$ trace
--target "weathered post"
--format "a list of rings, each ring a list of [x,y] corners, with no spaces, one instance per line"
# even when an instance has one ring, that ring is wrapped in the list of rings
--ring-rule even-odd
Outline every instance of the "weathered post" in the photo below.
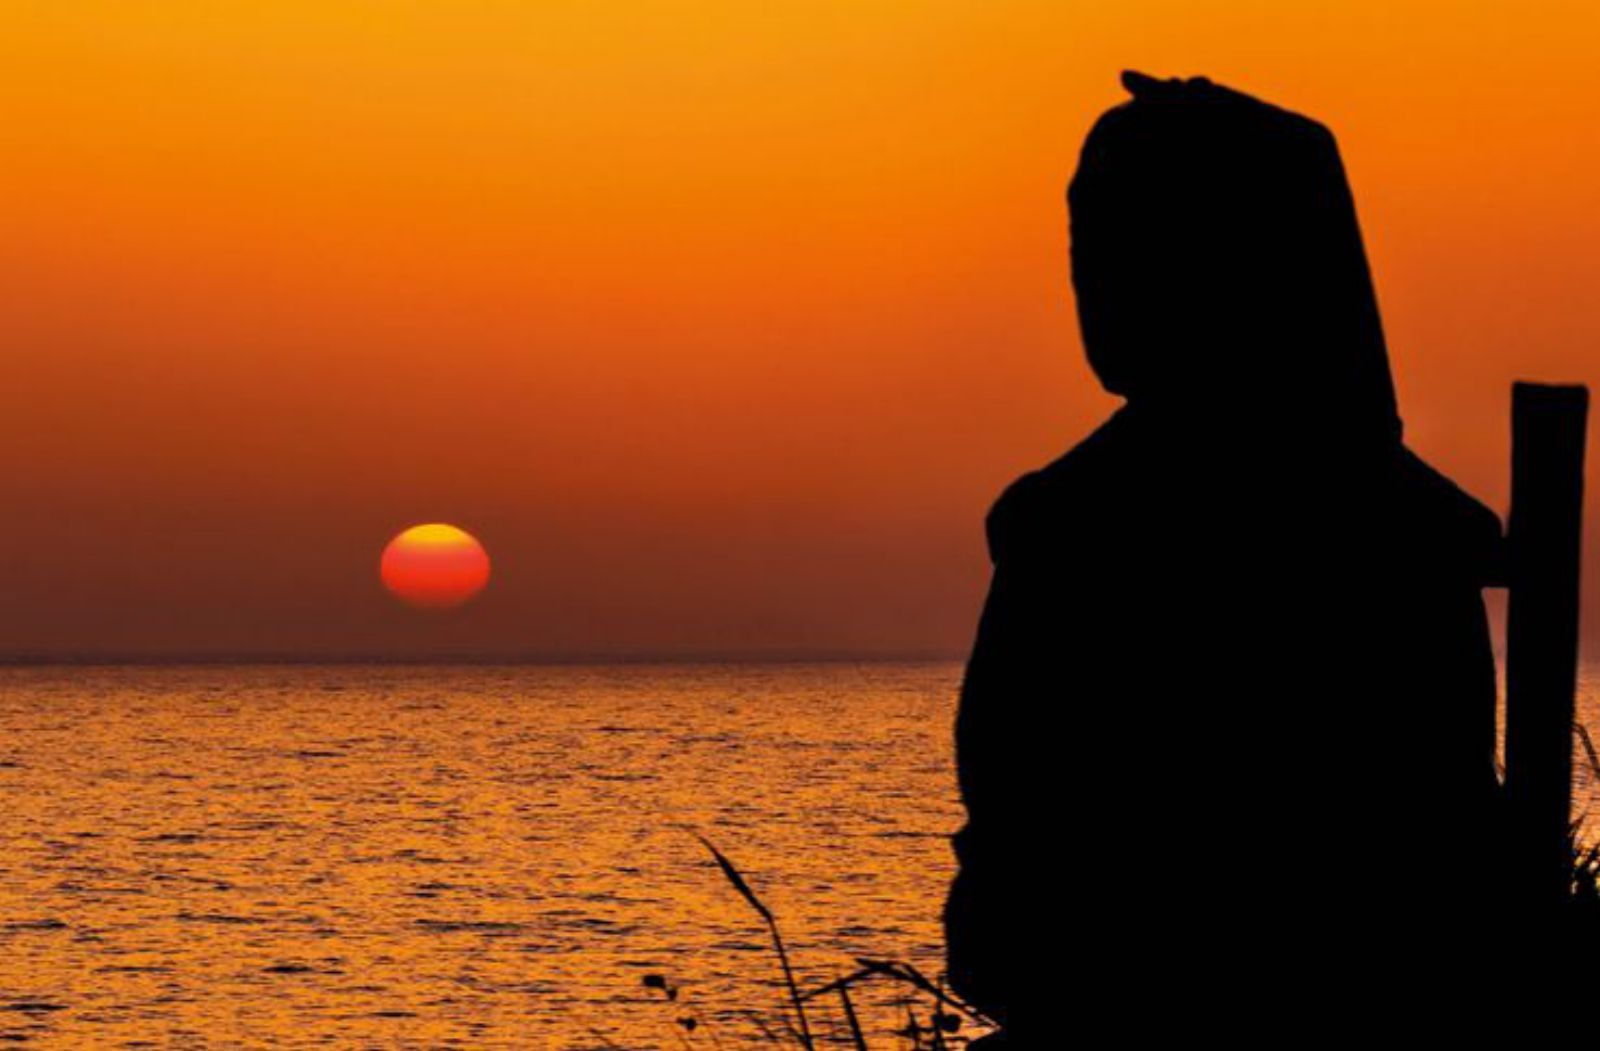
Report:
[[[1515,863],[1529,907],[1542,908],[1565,900],[1571,886],[1570,817],[1574,707],[1578,650],[1579,572],[1584,450],[1588,392],[1585,387],[1516,383],[1513,392],[1512,503],[1509,530],[1509,596],[1507,638],[1506,785],[1519,857]]]

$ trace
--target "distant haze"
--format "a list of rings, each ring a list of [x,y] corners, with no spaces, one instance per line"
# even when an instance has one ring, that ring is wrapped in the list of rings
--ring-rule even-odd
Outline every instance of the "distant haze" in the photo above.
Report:
[[[1082,363],[1067,282],[1064,188],[1086,127],[1120,96],[1118,69],[1208,75],[1325,119],[1340,136],[1366,230],[1412,445],[1501,511],[1507,494],[1509,385],[1514,378],[1600,381],[1600,63],[1600,8],[1572,3],[1470,5],[1364,0],[1337,5],[1007,2],[550,3],[92,2],[11,5],[0,44],[5,169],[0,174],[1,655],[958,655],[968,643],[986,578],[981,517],[1009,478],[1056,456],[1114,408]],[[482,539],[495,563],[489,590],[460,611],[404,609],[378,583],[379,551],[405,525],[458,523]],[[1592,491],[1587,566],[1590,638],[1600,626],[1600,505]]]

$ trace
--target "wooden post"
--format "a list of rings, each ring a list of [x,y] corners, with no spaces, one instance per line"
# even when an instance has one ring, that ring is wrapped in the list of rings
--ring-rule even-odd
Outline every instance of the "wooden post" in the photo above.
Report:
[[[1513,392],[1512,502],[1509,531],[1509,596],[1507,638],[1506,784],[1527,905],[1538,908],[1566,900],[1571,886],[1570,808],[1579,611],[1579,573],[1585,433],[1588,393],[1585,387],[1516,383]]]

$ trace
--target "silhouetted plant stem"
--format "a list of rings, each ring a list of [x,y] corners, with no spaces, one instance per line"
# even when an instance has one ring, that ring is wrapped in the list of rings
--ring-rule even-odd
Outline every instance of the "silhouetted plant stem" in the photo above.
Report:
[[[863,959],[857,959],[864,969],[857,975],[881,974],[916,987],[933,998],[937,1007],[949,1007],[989,1026],[997,1024],[980,1010],[952,995],[926,977],[913,964]]]
[[[837,989],[856,1051],[868,1051],[866,1042],[860,1026],[846,985],[840,985]]]
[[[813,1051],[815,1046],[810,1030],[802,999],[775,917],[749,886],[737,868],[705,836],[696,836],[711,854],[727,879],[754,910],[760,915],[768,929],[780,961],[785,980],[796,1015],[798,1026],[798,1036],[804,1048]]]
[[[781,963],[785,979],[796,1014],[802,1042],[807,1051],[813,1051],[814,1045],[804,1008],[787,953],[777,926],[769,913],[766,918],[768,927]]]
[[[1580,722],[1574,722],[1574,729],[1584,749],[1591,772],[1595,777],[1600,778],[1600,752],[1597,752],[1593,739],[1584,725]]]
[[[781,1045],[782,1041],[777,1034],[773,1032],[764,1019],[756,1012],[748,1010],[738,1012],[754,1025],[761,1033],[768,1043]]]
[[[980,1011],[944,990],[943,975],[936,985],[911,964],[892,960],[856,958],[857,970],[804,992],[799,986],[774,914],[760,899],[738,868],[705,837],[688,829],[709,852],[726,879],[763,921],[779,960],[793,1012],[784,1011],[770,1027],[758,1012],[747,1010],[734,1012],[754,1025],[765,1043],[776,1046],[798,1045],[806,1051],[816,1051],[817,1047],[806,1010],[807,1003],[829,994],[838,994],[853,1051],[868,1051],[869,1046],[850,989],[858,983],[883,978],[908,986],[932,998],[930,1025],[924,1026],[916,1015],[911,997],[894,1002],[906,1008],[906,1025],[896,1033],[912,1042],[913,1051],[948,1051],[971,1042],[966,1035],[946,1037],[957,1033],[965,1020],[989,1028],[996,1024]],[[676,1039],[686,1048],[704,1038],[717,1047],[723,1046],[713,1028],[705,1025],[679,996],[680,989],[663,974],[647,974],[641,980],[644,987],[659,992],[664,1003],[677,1003],[680,1010],[689,1012],[675,1017]]]

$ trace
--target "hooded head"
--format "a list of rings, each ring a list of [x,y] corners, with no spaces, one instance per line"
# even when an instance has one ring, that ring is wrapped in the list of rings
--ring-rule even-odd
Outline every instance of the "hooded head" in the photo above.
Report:
[[[1332,135],[1320,124],[1201,79],[1161,81],[1125,73],[1132,99],[1104,114],[1089,133],[1069,193],[1073,279],[1087,357],[1104,386],[1135,404],[1307,426],[1328,438],[1354,435],[1398,439],[1400,428],[1379,313],[1346,176]]]

